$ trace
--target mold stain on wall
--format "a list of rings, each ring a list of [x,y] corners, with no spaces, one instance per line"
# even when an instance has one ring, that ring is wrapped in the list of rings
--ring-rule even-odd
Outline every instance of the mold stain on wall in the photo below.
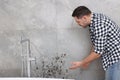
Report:
[[[42,66],[41,67],[37,66],[35,70],[34,70],[37,75],[37,77],[50,78],[60,78],[67,79],[69,75],[68,76],[69,71],[66,67],[65,69],[65,63],[66,63],[65,59],[67,55],[65,54],[58,54],[54,55],[53,57],[51,57],[50,61],[48,58],[48,61],[42,60],[41,64]]]

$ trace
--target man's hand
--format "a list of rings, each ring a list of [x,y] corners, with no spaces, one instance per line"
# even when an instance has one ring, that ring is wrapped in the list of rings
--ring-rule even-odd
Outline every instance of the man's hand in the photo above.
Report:
[[[79,62],[73,62],[71,67],[69,68],[72,69],[81,68],[86,69],[88,67],[89,63],[87,64],[83,64],[83,62],[81,61]]]
[[[83,69],[87,69],[88,68],[90,63],[86,63],[88,64],[84,64],[82,67]]]
[[[69,68],[72,69],[80,68],[80,67],[82,64],[82,62],[72,62],[72,66]]]

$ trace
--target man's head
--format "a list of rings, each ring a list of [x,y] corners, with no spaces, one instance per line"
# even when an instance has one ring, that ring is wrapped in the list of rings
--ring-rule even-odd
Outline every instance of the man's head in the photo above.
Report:
[[[91,12],[87,7],[83,6],[81,6],[77,7],[74,11],[73,10],[72,17],[74,17],[75,21],[81,26],[84,28],[86,28],[91,22]]]

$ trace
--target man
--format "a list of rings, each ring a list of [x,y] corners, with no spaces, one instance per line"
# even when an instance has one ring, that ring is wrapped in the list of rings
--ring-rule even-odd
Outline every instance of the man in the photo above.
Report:
[[[77,23],[84,28],[86,28],[88,25],[90,32],[91,40],[93,44],[92,50],[91,51],[89,55],[84,59],[80,61],[73,62],[71,67],[69,68],[72,69],[81,68],[85,68],[93,61],[101,57],[102,59],[103,68],[104,68],[106,76],[106,80],[120,80],[120,75],[119,77],[120,71],[120,28],[116,25],[117,24],[108,17],[102,14],[94,13],[91,12],[87,7],[83,6],[80,6],[78,7],[74,10],[72,15]]]

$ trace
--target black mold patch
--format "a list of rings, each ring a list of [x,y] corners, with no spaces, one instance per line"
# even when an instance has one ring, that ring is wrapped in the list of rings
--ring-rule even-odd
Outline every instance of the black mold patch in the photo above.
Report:
[[[66,54],[64,54],[58,55],[57,53],[57,55],[51,58],[50,61],[48,58],[48,61],[44,61],[43,59],[41,66],[42,64],[41,70],[43,70],[38,72],[40,72],[39,77],[48,78],[64,78],[62,79],[68,78],[68,75],[67,75],[69,71],[68,69],[65,69],[65,62]],[[36,69],[37,70],[39,70],[38,66]]]

